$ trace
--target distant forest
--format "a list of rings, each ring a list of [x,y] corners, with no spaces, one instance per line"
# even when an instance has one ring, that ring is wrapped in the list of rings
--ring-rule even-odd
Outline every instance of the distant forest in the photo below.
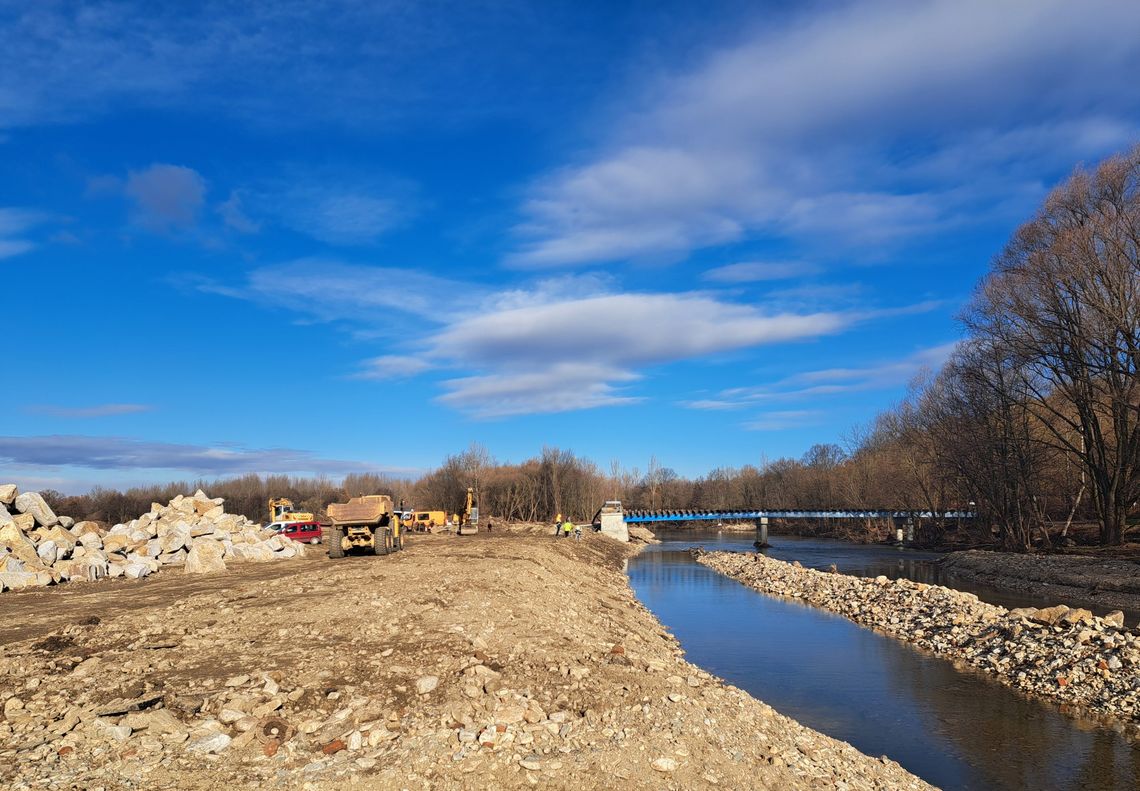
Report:
[[[737,469],[721,468],[690,480],[652,459],[644,471],[613,464],[606,470],[566,449],[546,448],[538,456],[516,464],[499,463],[478,444],[447,458],[439,468],[414,480],[368,474],[350,475],[343,480],[250,475],[211,482],[187,482],[117,491],[99,488],[77,498],[45,492],[59,512],[119,523],[147,511],[151,504],[202,487],[212,496],[226,497],[228,510],[264,522],[268,497],[290,497],[302,509],[321,513],[327,504],[358,494],[387,493],[415,508],[459,510],[467,487],[477,489],[483,514],[499,520],[548,521],[560,512],[580,522],[590,518],[604,499],[618,499],[633,508],[840,507],[941,510],[975,507],[1006,549],[1023,550],[1062,539],[1075,520],[1096,522],[1100,544],[1121,544],[1140,497],[1140,147],[1105,161],[1092,171],[1080,169],[1050,194],[1035,216],[1019,228],[997,257],[961,316],[963,338],[948,363],[914,381],[905,399],[839,444],[815,445],[801,459],[780,459]],[[943,527],[936,520],[926,527],[933,541]]]

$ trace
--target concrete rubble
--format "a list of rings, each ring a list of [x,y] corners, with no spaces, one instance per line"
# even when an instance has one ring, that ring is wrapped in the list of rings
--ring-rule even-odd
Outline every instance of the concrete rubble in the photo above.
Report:
[[[1127,628],[1120,611],[1099,618],[1088,610],[1060,605],[1044,608],[1021,608],[1012,610],[980,601],[976,595],[944,587],[882,576],[872,579],[815,570],[752,553],[706,552],[695,550],[701,563],[764,593],[801,601],[846,616],[857,623],[984,672],[1020,691],[1110,719],[1134,736],[1140,735],[1140,630]]]
[[[223,498],[210,498],[200,490],[191,496],[178,495],[165,506],[155,502],[149,512],[125,524],[117,524],[109,528],[101,523],[56,515],[38,492],[20,492],[14,484],[0,485],[0,591],[40,587],[71,581],[94,581],[106,578],[141,578],[171,566],[182,567],[186,573],[206,573],[226,570],[226,561],[265,561],[303,556],[304,546],[265,529],[243,516],[225,513]]]

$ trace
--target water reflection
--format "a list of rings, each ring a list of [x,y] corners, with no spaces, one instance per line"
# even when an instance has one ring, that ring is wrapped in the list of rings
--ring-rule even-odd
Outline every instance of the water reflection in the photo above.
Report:
[[[630,580],[638,595],[681,640],[689,659],[752,693],[785,714],[874,755],[887,754],[917,774],[947,789],[1140,789],[1140,745],[1132,745],[1112,731],[1077,722],[1052,707],[1031,701],[977,673],[956,671],[951,663],[922,653],[821,610],[764,596],[696,563],[684,548],[692,544],[693,533],[687,531],[681,541],[654,546],[630,562]]]

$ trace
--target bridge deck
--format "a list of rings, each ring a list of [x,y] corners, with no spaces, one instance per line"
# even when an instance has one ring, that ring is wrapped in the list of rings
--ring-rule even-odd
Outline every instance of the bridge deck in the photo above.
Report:
[[[796,510],[747,509],[743,510],[633,510],[623,513],[626,523],[646,523],[680,521],[712,521],[745,520],[765,518],[802,519],[822,518],[841,519],[859,519],[876,518],[880,519],[931,518],[974,518],[976,513],[968,511],[950,511],[944,512],[877,510]]]

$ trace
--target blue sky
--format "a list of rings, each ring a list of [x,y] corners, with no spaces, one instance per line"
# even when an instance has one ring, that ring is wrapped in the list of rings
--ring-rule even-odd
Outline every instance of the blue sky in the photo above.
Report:
[[[159,12],[144,3],[0,2],[0,280],[6,377],[0,392],[0,478],[61,490],[253,471],[331,475],[360,470],[423,471],[475,440],[502,460],[522,460],[550,444],[643,470],[650,456],[686,475],[801,453],[815,442],[837,440],[903,395],[908,380],[943,361],[959,334],[954,317],[1009,234],[1078,163],[1088,163],[1140,141],[1140,5],[1122,2],[936,0],[932,2],[447,2],[397,3],[205,2]]]

